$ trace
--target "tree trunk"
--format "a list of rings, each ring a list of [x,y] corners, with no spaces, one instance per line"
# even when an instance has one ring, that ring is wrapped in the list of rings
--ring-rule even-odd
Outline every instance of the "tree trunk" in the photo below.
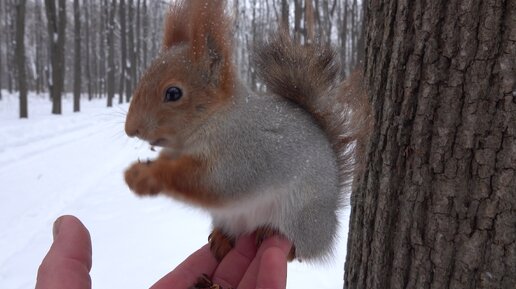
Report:
[[[115,70],[116,70],[114,58],[115,49],[114,40],[114,35],[115,23],[114,19],[116,14],[116,0],[111,0],[111,8],[109,9],[108,26],[108,35],[107,39],[108,47],[108,51],[107,86],[107,106],[112,108],[115,89]]]
[[[365,81],[372,103],[375,123],[367,154],[368,162],[366,168],[358,178],[353,190],[344,288],[378,289],[405,288],[516,288],[516,76],[516,0],[458,1],[406,1],[387,2],[368,1],[365,43]]]
[[[36,75],[35,77],[36,85],[35,89],[37,94],[39,94],[44,91],[45,83],[45,66],[46,60],[44,57],[44,50],[46,53],[46,46],[44,37],[44,33],[37,33],[36,37],[35,46],[35,70]],[[42,4],[40,0],[35,0],[35,17],[36,19],[33,27],[38,30],[45,26],[44,25],[42,10]]]
[[[45,0],[45,5],[47,17],[48,32],[50,61],[50,69],[48,82],[49,90],[52,101],[52,114],[62,114],[62,95],[64,83],[65,62],[64,53],[66,25],[66,0],[59,0],[59,6],[57,11],[56,8],[56,0]]]
[[[127,47],[127,60],[125,64],[126,66],[126,87],[125,85],[126,93],[126,101],[129,102],[131,98],[134,84],[136,77],[136,57],[134,41],[135,41],[134,32],[134,25],[135,21],[134,12],[134,4],[133,0],[128,0],[127,7],[128,13],[127,34],[128,32]]]
[[[73,112],[80,112],[80,106],[81,84],[81,29],[80,18],[81,14],[80,13],[79,0],[74,0],[74,30],[75,44],[74,42],[75,49],[74,53],[75,58],[74,65],[74,99]]]
[[[15,26],[12,15],[15,15],[13,0],[6,0],[5,3],[5,15],[4,22],[6,54],[6,63],[7,67],[15,67],[15,59],[14,55],[16,50],[14,44],[15,42],[14,38],[15,30]],[[14,89],[14,80],[13,69],[7,69],[7,87],[9,94],[12,94]]]
[[[281,25],[282,29],[284,29],[288,31],[289,23],[289,4],[287,0],[281,0]]]
[[[91,66],[90,60],[91,58],[91,51],[92,43],[90,43],[91,20],[90,19],[90,4],[86,2],[83,2],[85,17],[85,40],[86,44],[85,67],[86,71],[85,72],[86,76],[87,88],[88,100],[92,101],[93,95],[92,83]]]
[[[27,96],[28,90],[27,86],[26,67],[25,44],[24,37],[25,39],[25,20],[26,4],[26,0],[17,0],[16,5],[16,58],[17,74],[20,97],[19,98],[19,118],[28,118],[28,101]]]
[[[141,35],[142,31],[141,16],[141,0],[137,0],[136,11],[136,34],[135,39],[136,46],[135,50],[136,62],[135,71],[137,71],[137,73],[134,80],[133,81],[133,86],[137,85],[136,84],[136,81],[140,78],[141,72],[141,65],[142,61],[141,54],[142,56],[141,47]]]
[[[127,43],[126,39],[127,34],[126,23],[126,11],[125,0],[120,0],[119,5],[120,32],[120,49],[121,61],[120,70],[119,91],[118,89],[119,95],[119,103],[123,103],[124,95],[124,86],[126,83],[125,81],[127,73],[127,65],[126,67],[127,59]]]
[[[302,33],[301,25],[302,15],[302,9],[301,0],[294,0],[294,33],[293,33],[295,41],[299,43],[302,43],[301,37]]]
[[[143,57],[142,68],[146,70],[148,63],[148,48],[149,28],[149,17],[150,17],[147,9],[147,0],[143,0],[143,8],[142,6],[143,19],[142,23],[143,27],[143,36],[141,40],[142,42],[142,53]]]
[[[305,40],[305,44],[309,44],[313,43],[315,35],[314,29],[315,31],[314,15],[313,0],[305,0],[305,20],[304,25],[306,33],[304,34],[306,35]]]
[[[0,100],[2,100],[2,96],[3,80],[4,71],[3,68],[2,50],[0,48]],[[3,7],[4,3],[0,1],[0,17],[5,13]],[[3,37],[4,37],[3,33],[0,33],[0,47],[2,47],[3,43]],[[2,23],[0,21],[0,27],[2,27]]]

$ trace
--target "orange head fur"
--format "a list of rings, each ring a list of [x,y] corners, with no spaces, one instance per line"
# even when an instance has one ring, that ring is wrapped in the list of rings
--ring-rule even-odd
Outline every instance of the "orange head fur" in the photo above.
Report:
[[[137,85],[127,117],[125,127],[126,133],[130,136],[135,136],[147,141],[153,145],[168,147],[174,149],[180,149],[185,140],[215,112],[228,102],[233,93],[234,75],[231,57],[232,53],[232,44],[229,37],[229,18],[224,14],[225,0],[180,0],[173,3],[167,16],[162,50],[159,56],[154,60]]]

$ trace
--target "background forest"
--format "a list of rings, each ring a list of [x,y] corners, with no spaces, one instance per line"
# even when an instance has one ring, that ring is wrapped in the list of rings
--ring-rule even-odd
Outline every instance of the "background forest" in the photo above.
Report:
[[[115,101],[120,103],[129,101],[133,89],[139,77],[159,50],[161,45],[163,18],[167,10],[168,1],[132,0],[8,0],[0,2],[0,76],[0,88],[9,92],[20,91],[20,117],[28,117],[26,96],[28,91],[39,93],[48,92],[53,103],[52,113],[58,114],[62,112],[60,101],[63,92],[75,92],[74,112],[80,110],[80,95],[84,94],[88,99],[106,97],[108,107]],[[343,65],[342,75],[347,75],[356,64],[363,47],[361,35],[363,14],[360,0],[230,0],[227,8],[233,10],[236,43],[235,60],[241,76],[252,88],[257,86],[254,70],[248,66],[253,46],[281,25],[286,25],[296,40],[302,43],[317,40],[337,46]]]
[[[34,288],[38,268],[52,242],[51,226],[56,218],[70,213],[81,219],[90,231],[93,243],[94,265],[91,272],[94,288],[147,288],[205,243],[210,230],[209,217],[196,210],[164,198],[142,199],[131,193],[123,180],[122,172],[136,159],[154,158],[158,152],[150,151],[148,145],[126,136],[123,127],[129,99],[134,86],[147,66],[158,53],[161,45],[163,20],[169,1],[146,0],[0,0],[0,183],[6,184],[0,191],[0,287],[15,289]],[[248,65],[254,43],[285,24],[297,41],[304,43],[317,39],[334,45],[345,65],[342,74],[346,76],[357,62],[363,16],[361,2],[357,0],[312,0],[228,0],[228,8],[234,16],[235,60],[241,76],[251,87],[258,88],[254,72]],[[346,241],[349,210],[342,210],[341,225],[334,258],[326,264],[317,265],[295,262],[288,266],[289,278],[287,288],[311,288],[330,289],[340,287],[346,253]]]

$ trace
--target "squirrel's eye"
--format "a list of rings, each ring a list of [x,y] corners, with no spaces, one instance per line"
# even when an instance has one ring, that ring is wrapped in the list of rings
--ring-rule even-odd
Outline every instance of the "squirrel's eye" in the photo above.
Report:
[[[172,86],[166,89],[164,101],[167,102],[173,102],[177,101],[181,98],[183,94],[181,89],[175,86]]]

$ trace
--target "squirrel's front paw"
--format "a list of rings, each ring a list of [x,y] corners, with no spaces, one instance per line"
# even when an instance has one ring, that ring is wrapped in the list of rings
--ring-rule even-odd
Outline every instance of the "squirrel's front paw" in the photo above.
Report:
[[[130,168],[126,170],[125,175],[125,180],[130,189],[140,196],[155,195],[162,191],[162,184],[155,177],[152,173],[151,166],[150,168],[151,163],[134,163]]]

